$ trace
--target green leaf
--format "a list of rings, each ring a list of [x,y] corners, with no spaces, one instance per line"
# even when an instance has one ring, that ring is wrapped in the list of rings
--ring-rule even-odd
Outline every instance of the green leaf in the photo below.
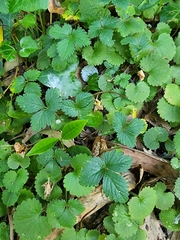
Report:
[[[70,24],[65,23],[61,28],[58,24],[54,24],[54,26],[51,26],[49,30],[49,32],[50,36],[56,39],[63,39],[67,37],[72,33],[72,28]]]
[[[150,93],[150,87],[146,84],[148,83],[142,82],[138,82],[137,85],[135,85],[132,83],[131,82],[128,86],[127,84],[126,90],[126,94],[130,101],[131,100],[133,102],[137,103],[138,102],[144,102],[148,97]]]
[[[33,93],[27,93],[23,95],[17,97],[16,100],[18,104],[24,112],[31,113],[37,112],[38,111],[44,108],[45,106],[40,97],[37,95]]]
[[[55,115],[54,111],[52,111],[49,109],[44,109],[34,114],[31,118],[31,123],[33,130],[33,131],[37,132],[41,130],[42,129],[46,128],[46,127],[51,125],[55,120]]]
[[[88,121],[86,125],[91,127],[95,128],[102,124],[103,120],[103,116],[102,112],[96,111],[91,113],[87,115],[86,114],[86,118]]]
[[[44,200],[49,201],[53,199],[57,199],[61,197],[62,193],[61,187],[57,186],[57,182],[61,180],[62,174],[59,167],[59,173],[55,175],[54,176],[54,171],[47,172],[45,169],[40,170],[36,176],[35,183],[35,188],[38,195],[40,197]],[[48,189],[49,186],[50,189]],[[48,190],[47,192],[45,191]],[[46,188],[47,185],[47,189]]]
[[[129,18],[124,18],[120,20],[120,24],[119,25],[118,30],[122,36],[123,37],[127,37],[125,36],[136,34],[134,33],[139,33],[144,31],[145,28],[146,30],[146,25],[144,21],[139,17],[127,17]]]
[[[150,214],[153,210],[156,204],[157,197],[156,195],[156,191],[149,187],[145,187],[142,191],[141,190],[138,197],[132,197],[128,203],[129,208],[129,212],[132,218],[133,219],[137,220],[142,219],[142,220]]]
[[[154,150],[158,149],[160,146],[159,142],[163,142],[167,141],[168,137],[168,133],[167,130],[161,127],[156,127],[148,129],[148,131],[146,131],[143,137],[143,140],[147,148]]]
[[[75,239],[77,240],[86,239],[86,234],[87,230],[86,228],[82,228],[78,231],[77,231],[73,228],[65,228],[61,236],[61,240],[68,240],[70,235],[72,239],[75,240]]]
[[[72,34],[72,38],[74,42],[75,46],[80,48],[83,47],[90,45],[90,41],[88,36],[85,30],[80,27],[76,28],[78,29],[73,29]]]
[[[20,22],[23,24],[21,25],[27,29],[34,26],[36,23],[36,16],[33,14],[29,14],[25,15],[25,16]]]
[[[28,94],[31,93],[29,94],[33,93],[39,96],[41,96],[41,88],[39,84],[35,82],[28,82],[25,87],[24,90],[25,95],[27,92]]]
[[[29,81],[36,81],[39,77],[41,72],[35,69],[31,69],[27,71],[24,73],[24,78],[25,78]]]
[[[113,220],[115,223],[115,231],[124,239],[129,238],[135,234],[137,232],[138,228],[138,223],[135,222],[131,217],[128,211],[128,209],[127,205],[121,204],[116,206],[113,212]]]
[[[73,121],[68,123],[64,125],[63,129],[62,130],[62,139],[66,139],[67,140],[72,139],[76,137],[80,134],[87,122],[87,120],[75,120]]]
[[[41,74],[40,78],[39,76],[39,81],[44,85],[51,88],[56,88],[60,90],[59,96],[64,98],[68,98],[69,96],[73,97],[77,95],[78,93],[82,91],[82,86],[80,80],[75,77],[74,73],[76,72],[78,65],[79,64],[76,63],[69,65],[67,69],[64,70],[59,73],[51,69],[43,71]]]
[[[1,222],[0,225],[0,235],[3,240],[9,240],[10,239],[9,232],[9,228],[6,224],[5,222]]]
[[[132,158],[129,156],[125,155],[121,152],[116,152],[116,150],[113,150],[102,154],[102,159],[105,163],[107,168],[112,171],[117,172],[122,172],[120,173],[127,171],[130,167],[132,163]]]
[[[156,54],[150,54],[142,59],[140,63],[140,65],[143,71],[148,73],[149,75],[147,79],[147,81],[150,85],[155,86],[160,86],[164,83],[168,83],[171,79],[170,78],[170,70],[169,65],[165,59],[162,59],[162,57]],[[161,59],[161,61],[158,60]]]
[[[28,174],[27,170],[23,169],[19,169],[16,173],[16,171],[11,171],[13,170],[8,171],[4,176],[4,177],[3,181],[4,185],[9,192],[15,193],[19,192],[19,191],[23,186],[26,182],[28,178]]]
[[[127,117],[123,114],[118,112],[114,114],[114,116],[112,124],[115,131],[116,131],[118,140],[124,145],[126,145],[130,147],[134,147],[136,142],[136,137],[140,134],[143,129],[144,125],[144,122],[141,120],[136,118],[131,120],[129,123],[127,123],[126,118]]]
[[[165,192],[166,188],[166,185],[164,183],[160,182],[158,182],[153,189],[156,190],[157,199],[156,203],[156,207],[161,210],[167,210],[172,207],[172,206],[174,203],[175,198],[174,197],[173,193],[169,192]],[[175,189],[174,187],[174,190],[176,193]]]
[[[16,54],[16,51],[12,45],[11,45],[9,41],[3,41],[0,46],[0,54],[2,54],[2,56],[5,60],[6,58],[6,61],[13,61],[16,57],[15,52]]]
[[[41,203],[38,200],[34,199],[29,199],[26,201],[24,201],[19,205],[17,207],[13,217],[13,221],[14,227],[19,236],[22,240],[43,239],[50,233],[51,229],[51,228],[48,223],[47,218],[48,217],[42,216],[41,215],[42,211],[43,211]],[[28,230],[33,228],[33,231]],[[23,226],[22,224],[23,221]]]
[[[12,84],[10,88],[11,92],[14,93],[20,93],[23,89],[25,85],[25,80],[23,76],[20,76],[16,77],[14,80],[13,78]]]
[[[61,98],[60,100],[59,96],[59,92],[58,89],[51,88],[47,90],[46,93],[45,97],[46,105],[50,111],[55,112],[60,109]]]
[[[175,44],[172,38],[169,34],[165,33],[162,33],[159,37],[157,41],[154,44],[156,54],[157,54],[163,57],[163,58],[168,60],[168,61],[172,60],[176,52],[176,49]]]
[[[180,87],[177,85],[173,83],[169,84],[167,84],[165,90],[164,98],[166,99],[168,103],[172,104],[172,105],[180,107]]]
[[[27,168],[29,166],[30,162],[30,161],[29,157],[26,156],[22,157],[18,154],[14,153],[10,155],[8,159],[8,164],[9,168],[13,169],[17,169],[20,165],[23,168]]]
[[[46,138],[39,141],[39,142],[35,144],[32,148],[26,155],[27,156],[29,156],[41,154],[47,151],[53,147],[59,140],[58,138]]]
[[[31,36],[26,36],[22,38],[21,38],[20,42],[21,50],[19,51],[19,55],[22,57],[28,57],[32,52],[33,54],[36,50],[40,49],[39,48],[35,40],[33,40]]]
[[[180,170],[180,161],[177,157],[173,157],[171,160],[171,166],[176,170]]]
[[[12,149],[10,144],[9,143],[4,141],[4,139],[0,140],[0,159],[3,160],[7,160],[7,159],[11,153]]]
[[[80,176],[80,184],[84,185],[85,186],[94,186],[98,185],[103,176],[105,168],[105,163],[98,157],[93,157],[86,163],[85,164],[82,170],[82,172]]]
[[[2,196],[2,200],[5,206],[6,205],[8,207],[13,206],[17,201],[20,193],[18,192],[11,192],[6,189],[4,190],[3,191]]]
[[[176,221],[175,221],[178,216],[179,212],[175,211],[177,210],[172,209],[168,209],[168,210],[161,211],[159,215],[161,221],[164,227],[171,231],[179,231],[180,229],[180,224],[179,220],[176,224]]]
[[[112,200],[116,202],[124,203],[127,202],[128,198],[128,187],[127,182],[120,174],[120,173],[112,171],[108,169],[108,170],[105,171],[103,179],[103,190],[106,196],[110,198]]]
[[[180,178],[176,178],[178,179],[176,180],[174,189],[175,195],[179,200],[180,198]],[[174,196],[174,195],[173,194],[173,196]],[[165,208],[165,210],[166,210],[166,209]]]
[[[84,208],[84,207],[79,201],[74,199],[70,199],[67,203],[65,200],[54,200],[49,203],[47,207],[47,213],[48,221],[51,226],[55,228],[67,227],[69,228],[73,227],[76,222],[76,216],[83,212]]]
[[[9,12],[9,2],[10,1],[7,0],[3,1],[1,5],[1,9],[0,12],[4,14],[8,14]]]
[[[57,43],[57,51],[63,62],[64,61],[68,59],[68,57],[69,57],[73,54],[75,49],[74,46],[73,40],[69,38],[69,39],[67,38],[65,39],[64,39],[61,41]]]
[[[31,12],[29,11],[33,12],[41,9],[47,9],[48,4],[48,0],[33,0],[33,2],[30,0],[19,0],[16,2],[12,1],[14,0],[9,0],[9,6],[10,12],[18,12],[22,10],[26,11],[27,12]]]
[[[180,120],[180,107],[174,106],[169,104],[169,102],[168,104],[164,98],[162,98],[158,101],[157,110],[158,112],[161,117],[162,118],[167,121],[170,122],[179,122]]]
[[[43,49],[43,50],[40,51],[38,55],[37,64],[37,68],[41,70],[47,69],[50,65],[51,61],[50,63],[50,58],[47,54],[47,51]]]

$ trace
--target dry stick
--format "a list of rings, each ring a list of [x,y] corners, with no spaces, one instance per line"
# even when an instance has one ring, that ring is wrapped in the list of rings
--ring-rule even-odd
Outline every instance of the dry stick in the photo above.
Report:
[[[161,158],[142,152],[138,150],[129,148],[121,145],[119,144],[110,144],[109,142],[109,145],[117,145],[121,148],[124,153],[125,154],[131,156],[133,159],[133,166],[141,165],[143,169],[151,174],[167,179],[167,183],[169,184],[169,188],[171,189],[173,185],[173,183],[178,176],[178,172],[174,170],[171,166],[169,162]],[[85,210],[82,214],[77,217],[76,223],[80,222],[83,218],[84,219],[100,209],[107,204],[112,202],[110,199],[105,196],[102,190],[102,185],[100,185],[90,194],[88,196],[82,197],[78,200],[84,205],[85,209]],[[53,229],[51,233],[45,240],[53,240],[57,237],[61,235],[64,229],[60,229]],[[129,191],[133,189],[136,184],[136,183],[132,184],[132,179],[134,178],[127,178],[128,185],[129,187]]]
[[[14,240],[14,234],[13,219],[13,209],[8,209],[8,216],[10,231],[10,240]]]

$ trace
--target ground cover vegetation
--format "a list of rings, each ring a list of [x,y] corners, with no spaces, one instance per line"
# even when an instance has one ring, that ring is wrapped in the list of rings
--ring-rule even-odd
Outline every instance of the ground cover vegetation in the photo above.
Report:
[[[22,240],[51,239],[68,240],[68,238],[89,240],[94,239],[118,240],[175,239],[179,239],[180,223],[180,210],[179,206],[180,196],[180,71],[180,2],[171,0],[66,0],[62,1],[52,0],[5,0],[1,2],[0,15],[0,184],[0,238],[4,240]]]

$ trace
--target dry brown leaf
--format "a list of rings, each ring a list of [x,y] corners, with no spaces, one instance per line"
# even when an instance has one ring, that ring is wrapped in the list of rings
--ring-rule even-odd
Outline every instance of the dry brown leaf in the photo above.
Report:
[[[27,153],[28,149],[27,147],[23,145],[18,142],[17,141],[14,145],[14,148],[17,154],[24,158],[25,154]]]
[[[160,221],[156,218],[155,214],[153,212],[148,216],[147,216],[143,225],[144,226],[140,227],[146,231],[147,239],[148,240],[166,240],[166,237],[160,225]]]
[[[92,153],[94,156],[98,156],[101,155],[102,152],[106,150],[107,150],[107,146],[105,138],[102,136],[97,136],[94,141],[92,149]]]
[[[49,0],[48,7],[48,11],[51,13],[63,14],[65,10],[64,8],[60,7],[60,6],[57,1],[53,0]]]
[[[143,71],[144,70],[140,70],[140,72],[139,70],[137,74],[138,76],[140,81],[143,81],[145,77],[145,75]]]
[[[95,99],[94,107],[94,111],[99,111],[103,110],[103,107],[102,100],[98,100],[98,98]]]
[[[50,196],[51,192],[52,192],[53,188],[54,187],[52,182],[50,182],[50,178],[48,176],[48,181],[43,184],[42,186],[44,189],[44,197],[45,199]]]

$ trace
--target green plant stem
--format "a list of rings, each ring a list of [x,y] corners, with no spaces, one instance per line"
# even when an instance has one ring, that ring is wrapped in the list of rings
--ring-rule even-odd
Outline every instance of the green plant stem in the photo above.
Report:
[[[40,10],[38,10],[39,18],[41,24],[42,32],[44,35],[45,33],[45,29],[42,18]]]

